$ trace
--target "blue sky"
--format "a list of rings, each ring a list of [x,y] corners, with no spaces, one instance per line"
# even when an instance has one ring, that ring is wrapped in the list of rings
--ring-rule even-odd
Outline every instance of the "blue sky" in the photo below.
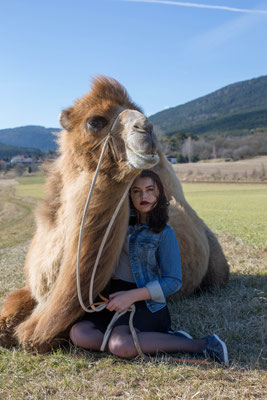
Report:
[[[146,114],[150,115],[169,107],[179,105],[207,94],[228,84],[267,74],[267,1],[249,0],[196,0],[190,1],[120,0],[0,0],[0,129],[26,125],[42,125],[48,127],[58,127],[58,115],[62,109],[71,105],[73,101],[89,90],[92,77],[100,73],[116,78],[126,87],[133,100],[143,107]]]

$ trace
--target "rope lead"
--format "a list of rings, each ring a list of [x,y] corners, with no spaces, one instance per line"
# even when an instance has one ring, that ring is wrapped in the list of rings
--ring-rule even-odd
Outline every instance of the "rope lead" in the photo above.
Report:
[[[83,232],[85,221],[92,195],[93,191],[103,158],[107,145],[109,143],[109,139],[112,138],[113,152],[118,159],[118,154],[114,145],[114,139],[111,135],[120,114],[118,114],[114,121],[110,130],[106,137],[102,139],[95,145],[91,151],[95,150],[101,143],[104,143],[96,169],[93,178],[84,210],[81,225],[78,244],[77,263],[77,288],[78,298],[81,306],[84,311],[89,313],[102,311],[107,306],[107,298],[103,302],[93,303],[93,288],[95,275],[103,249],[107,240],[109,233],[117,215],[131,187],[133,180],[128,184],[112,216],[100,245],[93,269],[89,289],[89,296],[90,308],[87,308],[84,303],[82,298],[80,276],[80,260]],[[137,351],[141,357],[146,358],[146,357],[142,351],[133,324],[133,318],[135,311],[135,305],[133,304],[130,308],[122,312],[116,312],[110,322],[104,335],[103,341],[100,350],[104,351],[111,332],[116,321],[119,318],[129,310],[130,312],[129,325]]]

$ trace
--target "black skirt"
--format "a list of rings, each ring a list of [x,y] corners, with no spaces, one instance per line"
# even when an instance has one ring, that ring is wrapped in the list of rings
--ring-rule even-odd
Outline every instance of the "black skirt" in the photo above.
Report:
[[[167,306],[153,313],[147,308],[145,301],[140,301],[135,303],[136,309],[133,320],[133,324],[135,328],[142,332],[156,332],[167,333],[171,328],[171,320],[168,308]],[[80,320],[87,320],[93,322],[96,328],[105,333],[106,329],[112,318],[115,313],[116,312],[105,309],[99,312],[90,313],[86,313]],[[108,297],[109,294],[121,291],[131,290],[137,288],[136,284],[116,279],[112,279],[108,288],[103,294]],[[118,319],[113,327],[125,325],[129,325],[129,318],[130,312],[127,312]]]

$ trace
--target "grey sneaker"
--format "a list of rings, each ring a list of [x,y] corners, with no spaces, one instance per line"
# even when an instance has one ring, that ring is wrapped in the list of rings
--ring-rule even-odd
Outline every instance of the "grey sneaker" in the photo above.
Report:
[[[229,366],[228,352],[227,349],[226,344],[215,334],[213,334],[213,335],[205,337],[206,342],[206,346],[203,351],[204,355],[208,356],[218,362],[227,365],[225,366]]]
[[[182,331],[168,331],[169,334],[182,338],[191,339],[193,339],[191,335],[186,332]]]

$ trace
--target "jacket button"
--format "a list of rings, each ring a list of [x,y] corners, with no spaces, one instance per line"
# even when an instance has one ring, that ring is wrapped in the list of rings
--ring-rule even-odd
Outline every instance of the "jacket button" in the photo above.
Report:
[[[156,305],[151,305],[151,308],[154,308],[155,306]]]
[[[136,261],[137,259],[137,257],[133,257],[133,260]]]
[[[139,278],[140,274],[139,276],[139,273],[136,273],[136,277]]]

